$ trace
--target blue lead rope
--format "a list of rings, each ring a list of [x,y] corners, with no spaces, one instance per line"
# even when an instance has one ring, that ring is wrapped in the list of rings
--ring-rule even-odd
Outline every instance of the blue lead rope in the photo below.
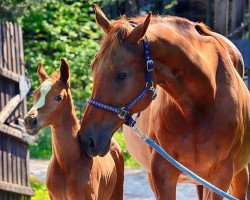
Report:
[[[160,154],[168,161],[172,164],[177,168],[182,171],[186,174],[199,182],[206,187],[210,189],[219,195],[220,195],[230,200],[238,200],[238,199],[225,192],[218,188],[213,185],[197,175],[188,169],[177,161],[172,157],[162,148],[154,141],[150,138],[147,137],[143,140],[148,144]]]

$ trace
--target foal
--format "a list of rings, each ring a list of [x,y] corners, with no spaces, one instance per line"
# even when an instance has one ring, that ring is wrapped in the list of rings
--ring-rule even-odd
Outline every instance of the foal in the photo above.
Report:
[[[105,156],[92,158],[81,154],[81,148],[77,136],[77,132],[79,128],[69,87],[69,64],[63,59],[61,59],[60,73],[56,73],[50,78],[45,71],[42,64],[39,65],[37,73],[40,79],[41,85],[34,93],[34,98],[35,104],[28,113],[25,118],[25,128],[28,134],[34,135],[50,124],[52,128],[52,145],[53,153],[48,168],[46,180],[46,184],[49,192],[50,199],[71,200],[85,199],[88,200],[119,200],[123,199],[124,162],[122,152],[116,141],[112,140],[110,152]]]

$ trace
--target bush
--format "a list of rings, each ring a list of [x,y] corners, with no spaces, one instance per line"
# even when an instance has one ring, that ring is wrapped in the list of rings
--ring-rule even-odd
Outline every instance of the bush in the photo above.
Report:
[[[31,200],[50,200],[47,189],[44,183],[43,183],[35,177],[31,177],[30,180],[31,187],[35,190],[35,194],[32,198],[31,196]]]
[[[52,154],[51,136],[51,134],[50,128],[45,129],[41,130],[37,136],[37,142],[33,144],[30,144],[30,157],[33,158],[46,159],[50,159],[50,158]]]

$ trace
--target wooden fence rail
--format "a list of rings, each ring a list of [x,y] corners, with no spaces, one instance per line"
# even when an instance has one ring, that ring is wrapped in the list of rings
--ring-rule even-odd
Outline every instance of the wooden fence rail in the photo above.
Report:
[[[23,138],[22,132],[11,125],[14,124],[18,126],[20,121],[19,118],[23,116],[27,112],[26,105],[25,93],[23,94],[20,84],[21,80],[24,80],[25,74],[23,51],[23,43],[21,27],[16,24],[7,22],[0,24],[0,200],[9,200],[30,199],[30,196],[34,194],[34,191],[30,188],[29,181],[29,156],[28,143]]]

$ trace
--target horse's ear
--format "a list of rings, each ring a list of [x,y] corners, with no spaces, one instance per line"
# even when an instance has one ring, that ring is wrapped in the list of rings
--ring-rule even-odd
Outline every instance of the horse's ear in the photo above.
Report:
[[[45,70],[44,71],[44,67],[42,63],[41,64],[40,62],[37,70],[37,74],[39,78],[40,82],[41,83],[45,81],[46,79],[50,78],[47,74]]]
[[[152,16],[151,12],[150,12],[147,17],[144,21],[144,22],[135,27],[131,32],[128,39],[133,42],[137,42],[143,38],[146,33],[147,30],[151,20],[151,14]]]
[[[61,58],[60,71],[60,80],[65,83],[69,84],[70,70],[69,64],[68,63],[65,59]]]
[[[93,8],[94,8],[96,16],[96,20],[97,24],[101,27],[106,34],[108,34],[109,30],[110,32],[111,27],[111,23],[107,18],[101,9],[98,5],[94,4]]]

